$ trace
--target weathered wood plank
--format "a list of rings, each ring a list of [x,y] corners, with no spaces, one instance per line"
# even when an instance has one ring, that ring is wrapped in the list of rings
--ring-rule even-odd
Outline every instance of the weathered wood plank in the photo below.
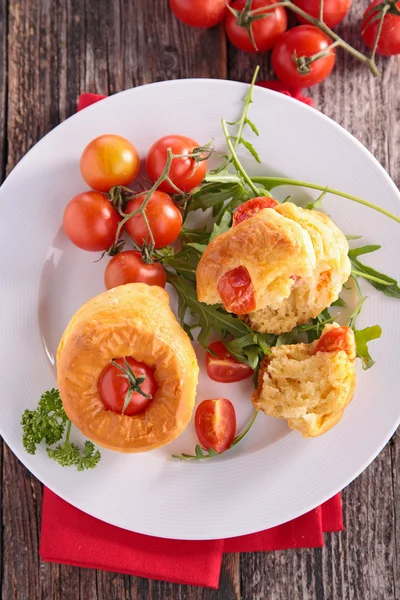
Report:
[[[7,107],[7,35],[8,19],[7,0],[0,0],[0,182],[5,178],[5,168],[7,148],[6,131]],[[4,488],[2,475],[3,473],[3,444],[0,437],[0,524],[4,522],[3,515],[3,496]],[[0,596],[3,586],[4,571],[3,564],[3,537],[0,530]]]

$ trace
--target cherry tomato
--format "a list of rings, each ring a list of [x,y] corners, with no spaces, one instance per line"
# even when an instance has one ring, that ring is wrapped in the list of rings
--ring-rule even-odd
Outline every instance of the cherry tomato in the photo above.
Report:
[[[170,6],[176,17],[187,25],[196,27],[205,28],[213,27],[222,21],[227,10],[227,0],[170,0]]]
[[[400,54],[400,16],[393,14],[386,14],[384,18],[381,32],[377,47],[377,53],[383,55],[387,56]],[[363,18],[361,27],[363,40],[369,48],[373,47],[377,31],[379,24],[379,20],[373,20],[378,13],[373,10],[377,5],[382,4],[382,0],[373,0],[365,12]],[[400,11],[400,2],[396,2],[396,8]]]
[[[110,289],[122,285],[140,282],[151,286],[156,285],[164,288],[166,283],[166,274],[164,268],[158,261],[147,265],[143,260],[140,252],[131,250],[121,252],[113,257],[107,265],[105,270],[104,279],[106,289]]]
[[[275,199],[266,197],[259,197],[248,200],[240,206],[236,211],[233,216],[233,222],[232,226],[235,226],[244,221],[250,218],[256,214],[261,210],[268,208],[275,208],[279,203]]]
[[[317,344],[314,353],[323,352],[330,352],[334,353],[343,350],[348,354],[349,358],[354,359],[354,335],[351,329],[346,326],[342,326],[330,330],[326,333],[322,335]]]
[[[87,145],[82,154],[80,162],[80,168],[82,176],[86,183],[91,187],[96,190],[104,192],[108,192],[112,186],[121,185],[126,186],[133,181],[139,172],[140,164],[140,160],[137,152],[135,148],[129,141],[122,137],[117,135],[103,135],[94,139]]]
[[[210,344],[210,349],[216,356],[208,352],[206,356],[206,368],[208,376],[214,381],[224,383],[238,382],[252,375],[253,371],[249,365],[237,361],[229,352],[224,345],[222,341],[217,341]]]
[[[89,251],[102,251],[106,250],[114,243],[120,218],[108,200],[102,193],[90,191],[76,195],[67,205],[63,217],[63,225],[65,233],[74,244],[80,248]]]
[[[351,6],[353,0],[324,0],[323,15],[323,20],[328,27],[332,29],[333,28],[343,21]],[[304,11],[315,18],[319,18],[320,0],[293,0],[294,4],[296,5]],[[299,21],[306,24],[308,21],[298,15],[296,15]]]
[[[289,86],[310,87],[321,82],[329,76],[335,64],[335,49],[327,50],[327,55],[320,58],[310,64],[311,71],[307,74],[301,74],[298,70],[293,56],[295,52],[298,58],[303,57],[309,57],[315,54],[326,50],[332,42],[327,36],[316,27],[309,25],[301,25],[288,31],[281,36],[274,47],[272,55],[272,65],[275,72],[279,79]]]
[[[268,5],[276,4],[275,0],[253,0],[251,6],[251,10],[255,10],[261,8],[266,7],[266,17],[262,19],[251,22],[251,28],[255,44],[253,44],[245,26],[240,26],[235,15],[228,11],[225,18],[225,31],[231,43],[239,49],[248,52],[262,52],[271,49],[280,35],[287,30],[287,13],[283,7],[277,7],[267,12]],[[233,10],[241,11],[245,8],[246,0],[235,0],[232,5]]]
[[[256,304],[254,288],[249,273],[245,267],[241,266],[226,272],[218,281],[218,290],[224,305],[225,309],[238,315],[246,314],[255,310]]]
[[[147,172],[150,178],[153,182],[157,181],[164,169],[167,161],[167,151],[170,147],[174,155],[184,155],[184,158],[177,158],[172,161],[169,176],[174,185],[184,192],[189,192],[200,184],[203,180],[205,176],[207,168],[206,160],[196,163],[195,157],[187,157],[194,149],[200,147],[198,143],[192,139],[181,135],[170,135],[161,138],[153,144],[148,153],[146,164]],[[164,181],[160,185],[158,189],[168,193],[178,193],[168,182]]]
[[[202,447],[209,451],[210,447],[218,453],[222,453],[230,447],[234,439],[236,431],[236,417],[235,410],[232,404],[228,399],[222,398],[210,399],[204,401],[197,407],[195,415],[195,427],[198,438]]]
[[[163,192],[155,191],[147,204],[145,211],[146,216],[155,241],[155,249],[161,248],[173,243],[179,236],[182,226],[182,217],[180,212],[169,195]],[[126,222],[125,229],[132,238],[138,245],[142,245],[145,240],[148,244],[150,240],[145,221],[140,213]],[[128,203],[125,210],[126,214],[133,212],[138,209],[146,198],[146,192],[144,195],[133,199]]]
[[[126,398],[129,387],[128,379],[123,375],[122,371],[112,364],[110,362],[103,370],[100,376],[99,383],[99,393],[105,409],[121,414]],[[133,392],[129,404],[125,410],[124,415],[130,416],[135,415],[145,410],[152,400],[158,388],[153,369],[143,363],[137,361],[131,357],[126,357],[126,360],[136,377],[146,376],[144,382],[139,385],[143,392],[151,397],[147,398],[138,392]],[[124,358],[117,358],[115,362],[125,369]]]

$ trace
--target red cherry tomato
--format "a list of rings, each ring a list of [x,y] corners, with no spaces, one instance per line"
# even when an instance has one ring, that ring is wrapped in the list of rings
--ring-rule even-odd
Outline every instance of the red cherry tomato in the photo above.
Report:
[[[206,358],[206,368],[208,376],[214,381],[224,383],[238,382],[252,375],[253,371],[249,365],[237,361],[227,350],[222,341],[217,341],[210,344],[210,349],[216,356],[208,352]]]
[[[393,14],[386,14],[384,18],[381,32],[377,47],[377,54],[388,56],[400,54],[400,16]],[[375,20],[375,16],[379,14],[373,10],[377,5],[382,4],[382,0],[373,0],[365,12],[363,17],[361,29],[363,40],[369,48],[373,47],[377,31],[379,24],[379,20]],[[396,8],[400,11],[400,2],[396,2]]]
[[[266,197],[259,197],[248,200],[237,209],[233,216],[233,222],[232,226],[235,226],[244,221],[250,218],[256,214],[260,211],[266,208],[275,208],[279,203],[275,199]]]
[[[106,250],[114,243],[120,218],[108,200],[102,193],[90,191],[76,195],[67,205],[63,217],[63,225],[65,233],[74,244],[80,248],[89,251],[102,251]]]
[[[152,196],[146,207],[145,211],[148,222],[154,238],[156,249],[161,248],[173,243],[179,236],[182,226],[182,216],[180,212],[169,195],[163,192],[155,191]],[[146,225],[142,215],[139,213],[126,222],[125,229],[132,238],[138,245],[142,245],[144,241],[149,244],[150,239]],[[128,203],[125,210],[126,214],[133,212],[138,209],[146,198],[146,192],[144,195],[133,199]]]
[[[197,435],[201,446],[207,450],[211,448],[218,453],[222,453],[230,447],[234,439],[236,431],[236,417],[235,410],[232,404],[228,399],[222,398],[212,399],[203,401],[197,408],[195,415],[195,426]]]
[[[108,192],[112,186],[121,185],[126,186],[133,181],[139,172],[140,164],[140,160],[137,152],[135,148],[129,141],[122,137],[117,135],[103,135],[96,138],[89,143],[84,150],[81,157],[80,164],[81,173],[83,178],[89,186],[96,190],[104,192]]]
[[[327,49],[332,42],[327,36],[316,27],[309,25],[301,25],[288,31],[281,36],[274,47],[272,55],[272,65],[275,72],[279,79],[289,86],[309,87],[321,82],[329,76],[335,64],[335,50],[331,49],[327,51],[327,55],[320,58],[313,62],[309,65],[311,70],[308,74],[301,74],[298,70],[294,57],[294,52],[298,58],[303,57],[310,57]]]
[[[240,266],[225,273],[218,281],[218,290],[224,305],[225,309],[238,315],[246,314],[255,310],[256,304],[254,288],[249,273],[245,267]]]
[[[164,288],[166,283],[166,274],[162,265],[158,261],[147,265],[143,260],[140,252],[131,250],[121,252],[113,257],[109,262],[106,267],[104,275],[104,280],[106,289],[110,289],[122,285],[140,282],[149,285],[155,285]]]
[[[170,0],[170,6],[176,17],[187,25],[195,27],[206,28],[213,27],[222,21],[226,13],[228,1],[224,0]]]
[[[193,152],[193,150],[199,147],[198,143],[192,139],[181,135],[170,135],[161,138],[153,144],[148,153],[146,164],[147,172],[152,181],[156,182],[164,170],[167,160],[168,150],[170,147],[174,155],[183,155],[183,158],[179,158],[173,159],[169,173],[169,177],[173,184],[184,192],[189,192],[200,184],[203,180],[205,176],[207,168],[206,160],[196,163],[195,158],[186,156]],[[165,181],[160,184],[158,189],[168,193],[177,193],[176,189]]]
[[[343,21],[351,6],[353,0],[324,0],[323,15],[323,20],[328,27],[332,29],[333,28]],[[294,4],[313,17],[318,19],[319,17],[320,0],[293,0]],[[296,15],[299,21],[306,24],[309,22],[298,15]]]
[[[122,371],[115,366],[109,363],[103,370],[100,376],[99,383],[99,393],[105,409],[121,414],[126,398],[129,387],[128,379],[123,375]],[[152,400],[158,388],[153,369],[143,363],[137,361],[131,357],[126,357],[126,360],[137,378],[145,375],[145,380],[140,386],[141,390],[152,398],[147,398],[138,392],[133,392],[130,401],[123,415],[131,416],[135,415],[145,410]],[[124,358],[116,358],[115,362],[125,368]]]
[[[317,344],[314,353],[323,352],[330,352],[335,353],[343,350],[348,354],[349,358],[354,359],[354,335],[351,329],[346,326],[342,326],[330,330],[326,333],[322,335]]]
[[[225,31],[231,43],[239,49],[248,52],[262,52],[271,49],[280,35],[287,29],[287,13],[283,7],[277,7],[269,11],[267,5],[276,4],[275,0],[253,0],[251,6],[251,10],[254,10],[265,7],[265,11],[266,17],[262,19],[251,22],[251,28],[255,44],[255,47],[252,42],[246,27],[238,25],[238,18],[228,10],[225,19]],[[245,8],[246,0],[237,0],[232,3],[232,8],[238,11],[242,11]]]

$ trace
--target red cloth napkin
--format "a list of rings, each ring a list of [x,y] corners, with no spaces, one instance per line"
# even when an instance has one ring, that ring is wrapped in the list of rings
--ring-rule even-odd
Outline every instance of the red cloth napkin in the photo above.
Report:
[[[339,494],[321,506],[300,517],[282,525],[257,533],[224,540],[198,541],[188,541],[164,539],[134,533],[105,523],[75,508],[45,488],[43,501],[40,555],[44,561],[105,570],[172,582],[217,588],[223,552],[243,552],[266,551],[300,548],[320,547],[324,545],[323,532],[343,531],[341,498]],[[87,93],[81,95],[78,102],[78,111],[100,100],[105,96]]]

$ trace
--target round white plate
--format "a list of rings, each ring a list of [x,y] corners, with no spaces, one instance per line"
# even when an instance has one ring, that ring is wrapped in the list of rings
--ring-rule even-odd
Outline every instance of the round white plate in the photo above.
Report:
[[[64,208],[69,199],[86,188],[78,170],[81,151],[92,138],[104,133],[119,133],[134,142],[142,158],[154,140],[168,133],[186,134],[203,144],[213,138],[218,149],[225,149],[220,123],[222,116],[231,122],[239,117],[247,88],[244,84],[215,80],[186,80],[152,84],[123,92],[82,111],[56,128],[37,144],[13,171],[0,189],[0,276],[1,288],[0,337],[0,434],[26,467],[54,492],[83,511],[115,525],[149,535],[186,539],[209,539],[246,534],[274,526],[305,513],[341,490],[371,462],[393,433],[400,421],[398,352],[400,301],[389,299],[363,283],[368,299],[361,314],[359,326],[381,324],[384,336],[370,346],[377,365],[365,373],[359,366],[357,391],[340,424],[321,438],[306,440],[288,429],[285,422],[259,415],[253,430],[236,448],[219,458],[203,462],[187,463],[171,459],[171,453],[193,451],[196,442],[192,423],[175,443],[149,454],[125,455],[102,450],[102,460],[95,470],[81,473],[59,466],[47,458],[44,448],[31,457],[22,449],[20,420],[23,409],[35,407],[42,392],[56,385],[54,356],[61,333],[76,309],[92,296],[103,291],[104,261],[92,264],[97,257],[74,248],[60,228]],[[293,99],[256,87],[249,115],[261,131],[259,139],[247,132],[259,152],[263,166],[257,165],[241,150],[246,165],[253,174],[281,174],[301,180],[328,185],[378,203],[400,215],[399,193],[390,178],[369,152],[348,133],[319,112]],[[400,225],[380,214],[344,199],[328,196],[323,204],[345,233],[364,235],[362,242],[383,244],[380,252],[366,257],[368,263],[400,279]],[[223,385],[212,382],[202,375],[196,400],[222,396],[230,398],[236,406],[240,429],[251,414],[251,382]],[[285,197],[287,190],[279,188],[279,198]],[[200,363],[204,363],[204,351],[199,351]],[[297,188],[296,198],[306,193]]]

